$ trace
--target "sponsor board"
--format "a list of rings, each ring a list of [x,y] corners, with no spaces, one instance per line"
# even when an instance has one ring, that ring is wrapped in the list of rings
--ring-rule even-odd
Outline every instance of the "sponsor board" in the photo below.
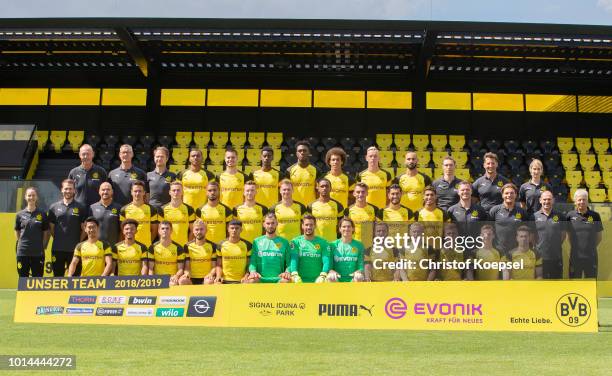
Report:
[[[89,316],[93,315],[94,311],[94,308],[88,307],[67,307],[65,311],[65,314],[69,316]]]
[[[100,296],[99,299],[99,304],[104,305],[108,304],[109,305],[122,305],[126,304],[126,300],[127,300],[126,296]]]
[[[129,299],[129,305],[155,305],[157,300],[157,296],[130,296]]]
[[[213,317],[215,310],[217,298],[213,296],[192,296],[190,298],[187,313],[187,317]]]
[[[97,297],[98,296],[92,295],[71,295],[68,300],[68,304],[86,304],[91,305],[96,303]]]
[[[53,278],[39,277],[24,277],[18,279],[18,291],[59,291],[82,290],[119,290],[142,289],[164,289],[169,287],[169,275],[162,275],[160,276],[119,276],[97,277],[57,277]]]
[[[98,316],[123,316],[124,311],[124,307],[98,307],[97,306],[95,315]]]
[[[184,308],[168,308],[165,307],[161,308],[157,308],[156,311],[156,317],[168,317],[172,318],[183,317],[184,313]]]
[[[154,314],[154,309],[152,308],[140,308],[128,307],[125,312],[125,316],[134,317],[152,317]]]
[[[158,301],[158,305],[175,305],[182,306],[186,305],[187,300],[185,296],[160,296]]]
[[[60,315],[64,313],[64,307],[62,306],[39,306],[37,307],[36,308],[36,315]]]

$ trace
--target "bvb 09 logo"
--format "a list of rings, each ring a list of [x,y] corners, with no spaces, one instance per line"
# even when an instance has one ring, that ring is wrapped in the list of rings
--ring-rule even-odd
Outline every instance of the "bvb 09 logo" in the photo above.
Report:
[[[589,302],[584,296],[576,293],[569,293],[562,296],[557,302],[556,311],[557,316],[562,323],[568,326],[573,327],[581,326],[589,320],[591,313],[591,308]]]

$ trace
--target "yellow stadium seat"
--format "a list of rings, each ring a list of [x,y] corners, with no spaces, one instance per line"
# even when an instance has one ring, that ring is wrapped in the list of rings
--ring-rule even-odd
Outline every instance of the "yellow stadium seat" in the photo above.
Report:
[[[464,168],[468,161],[468,157],[467,152],[461,151],[456,151],[458,152],[453,152],[452,155],[453,159],[455,159],[457,169],[458,168]]]
[[[169,171],[175,173],[173,174],[177,174],[185,169],[185,167],[184,165],[176,164],[171,164],[169,167]]]
[[[246,152],[246,157],[250,165],[257,165],[260,161],[261,150],[259,149],[247,149]],[[279,153],[274,153],[277,154],[281,154]]]
[[[604,206],[598,206],[596,210],[600,215],[602,222],[609,222],[612,217],[612,208],[608,205]],[[608,201],[612,201],[608,196]],[[608,194],[610,193],[609,191]]]
[[[225,148],[228,141],[228,133],[226,132],[213,132],[211,137],[213,145],[214,148],[221,149]]]
[[[430,177],[433,179],[431,180],[435,180],[443,176],[443,169],[441,168],[434,168],[434,176]]]
[[[251,174],[256,168],[256,166],[250,165],[244,165],[242,171],[247,175]]]
[[[573,198],[576,191],[580,187],[570,187],[570,189],[568,195],[568,202],[573,202]]]
[[[447,143],[447,136],[445,135],[431,135],[431,142],[434,152],[441,152],[445,151]]]
[[[172,150],[172,159],[174,160],[175,164],[184,164],[187,160],[189,157],[189,149],[186,147],[174,147]]]
[[[224,161],[225,149],[213,148],[208,150],[208,157],[213,165],[223,165]]]
[[[593,170],[597,162],[596,157],[594,154],[580,154],[579,157],[580,164],[584,172],[585,171],[589,171]]]
[[[237,148],[239,149],[235,149],[237,156],[237,163],[240,164],[242,163],[245,157],[245,150],[241,148]]]
[[[605,202],[607,197],[605,189],[596,188],[592,188],[590,189],[589,190],[589,202],[600,203],[601,203]]]
[[[413,135],[412,138],[412,142],[416,151],[424,151],[426,150],[429,143],[429,136],[427,135]]]
[[[579,187],[582,181],[583,175],[582,176],[582,171],[566,171],[566,176],[565,176],[567,183],[569,187],[575,188]]]
[[[565,170],[571,170],[575,169],[578,163],[578,155],[576,154],[569,154],[565,153],[561,155],[562,159],[562,164]]]
[[[599,186],[601,182],[601,173],[598,171],[585,171],[584,174],[584,179],[587,186],[587,187],[591,188],[595,188]]]
[[[223,171],[223,167],[222,163],[221,165],[208,164],[206,167],[206,169],[214,175],[216,176],[220,175]]]
[[[419,168],[426,168],[430,162],[431,160],[431,153],[428,151],[417,151],[418,165]]]
[[[268,132],[266,135],[266,140],[269,146],[273,148],[274,149],[279,149],[283,141],[283,134],[279,132]]]
[[[592,139],[593,143],[593,147],[596,153],[599,154],[605,154],[607,151],[609,147],[609,142],[607,138],[594,138]]]
[[[466,142],[465,137],[464,135],[450,135],[449,138],[449,143],[453,152],[455,152],[459,151],[459,152],[463,151]]]
[[[57,153],[61,152],[61,149],[66,140],[67,133],[65,130],[61,131],[57,130],[52,130],[50,134],[50,140],[52,144],[54,149]]]
[[[379,149],[379,150],[383,151],[390,150],[391,146],[393,142],[393,138],[391,134],[377,134],[376,137],[376,141],[375,141]]]
[[[230,141],[234,149],[243,149],[245,144],[246,144],[247,138],[246,132],[233,132],[233,130],[230,134]]]
[[[407,151],[409,147],[411,139],[409,134],[395,134],[394,137],[394,143],[398,151]]]
[[[206,149],[210,141],[210,132],[194,132],[194,135],[193,140],[197,147],[202,150]]]
[[[612,202],[612,189],[609,188],[608,191],[608,201],[611,202]]]
[[[83,143],[84,139],[84,131],[69,131],[67,137],[70,144],[72,148],[73,152],[78,152],[80,147]]]
[[[179,147],[184,148],[188,148],[192,140],[192,132],[182,131],[177,131],[175,137],[176,142]]]
[[[49,131],[45,130],[36,130],[36,135],[38,143],[38,150],[41,151],[43,150],[45,146],[49,139]]]
[[[445,157],[449,155],[448,152],[444,151],[434,151],[432,160],[433,160],[435,166],[439,168],[443,167],[442,166],[442,162]]]
[[[612,172],[608,171],[604,172],[603,173],[602,179],[604,184],[607,188],[612,188]]]
[[[558,137],[557,140],[557,146],[559,149],[561,153],[566,153],[570,152],[574,145],[574,140],[570,137]]]
[[[575,144],[577,151],[581,154],[588,153],[592,146],[590,138],[576,138],[575,140]]]
[[[380,159],[380,163],[383,168],[387,168],[391,167],[392,163],[395,159],[394,152],[389,150],[381,150],[379,153]]]
[[[600,168],[600,170],[605,171],[612,171],[612,154],[598,154],[597,159],[598,157],[598,164]]]
[[[431,178],[432,178],[434,172],[432,168],[428,168],[428,167],[423,168],[419,167],[419,172],[420,172],[424,174]]]
[[[471,182],[472,181],[469,169],[465,168],[458,168],[455,170],[455,174],[459,179]]]
[[[251,148],[260,149],[261,149],[264,143],[265,139],[265,134],[262,132],[249,132],[248,137],[248,141],[250,145]]]
[[[282,156],[280,151],[273,154],[272,164],[273,166],[277,166],[281,163],[280,162]]]

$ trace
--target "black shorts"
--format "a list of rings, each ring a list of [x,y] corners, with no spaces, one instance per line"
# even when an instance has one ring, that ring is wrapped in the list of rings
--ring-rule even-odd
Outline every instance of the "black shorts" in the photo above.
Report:
[[[73,252],[52,251],[52,259],[53,275],[56,277],[64,277],[65,273],[71,262],[73,257]],[[80,261],[77,266],[75,271],[74,276],[80,276],[81,272],[82,263]]]
[[[563,275],[563,260],[559,259],[560,260],[543,260],[542,264],[543,274],[543,279],[562,279]]]
[[[19,277],[29,277],[31,273],[31,277],[43,277],[44,273],[44,256],[17,256],[17,270]]]
[[[241,281],[225,281],[224,279],[223,284],[241,284]]]
[[[204,282],[204,278],[197,278],[191,277],[190,279],[193,285],[202,285]]]
[[[589,278],[597,278],[598,271],[598,261],[597,256],[590,258],[570,258],[570,270],[569,274],[570,278],[574,279]]]

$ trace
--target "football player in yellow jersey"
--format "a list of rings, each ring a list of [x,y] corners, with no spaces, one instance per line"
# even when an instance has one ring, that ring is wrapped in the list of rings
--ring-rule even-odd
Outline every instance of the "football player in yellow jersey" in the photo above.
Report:
[[[344,150],[338,147],[334,147],[327,152],[325,158],[326,163],[330,168],[330,170],[324,177],[331,182],[331,191],[330,195],[332,199],[338,201],[344,208],[348,208],[350,191],[354,191],[355,179],[344,173],[342,169],[346,161],[347,156]]]
[[[177,181],[170,183],[170,191],[171,201],[162,207],[159,213],[159,217],[171,223],[173,228],[173,240],[182,245],[186,244],[190,240],[192,239],[192,225],[196,218],[194,209],[183,202],[182,184]]]
[[[159,241],[155,242],[149,249],[148,258],[148,263],[149,275],[170,275],[170,285],[178,285],[184,271],[185,262],[188,257],[184,251],[184,247],[172,240],[173,225],[168,221],[164,220],[160,222],[158,229],[159,235]]]
[[[408,232],[408,224],[414,221],[414,214],[410,209],[400,205],[402,193],[400,186],[395,183],[388,188],[388,205],[382,211],[382,220],[389,225],[389,232],[390,236],[394,236],[397,234],[403,234]]]
[[[416,219],[420,222],[424,224],[426,236],[436,236],[441,237],[443,233],[443,223],[449,221],[448,216],[446,213],[437,207],[437,195],[435,189],[431,186],[427,186],[424,190],[424,203],[423,208],[416,213]],[[441,247],[438,243],[437,250]]]
[[[366,170],[360,172],[357,176],[357,181],[365,183],[368,187],[368,191],[367,202],[378,208],[382,208],[386,206],[386,188],[391,185],[392,178],[391,174],[385,170],[379,168],[379,160],[380,158],[378,149],[372,146],[367,149],[366,155],[366,159],[368,166]]]
[[[287,176],[293,184],[293,199],[298,202],[304,205],[307,205],[316,199],[315,192],[316,180],[321,177],[320,171],[310,163],[311,150],[311,146],[308,141],[303,140],[296,143],[296,149],[297,163],[294,164],[287,168],[286,173]]]
[[[402,195],[401,204],[415,212],[421,209],[423,205],[423,197],[424,189],[432,183],[431,178],[424,174],[418,171],[417,165],[418,163],[418,158],[416,152],[408,151],[405,156],[405,161],[406,171],[394,179],[394,183],[399,184],[402,190]]]
[[[396,248],[385,248],[381,251],[374,250],[372,246],[365,250],[364,256],[365,266],[365,281],[381,282],[386,281],[401,281],[400,270],[398,269],[393,269],[384,265],[383,263],[388,262],[393,263],[399,260],[400,254],[399,250]],[[385,238],[389,235],[389,226],[384,222],[377,221],[374,225],[374,237]]]
[[[255,197],[255,201],[269,208],[279,201],[279,191],[280,172],[276,169],[272,168],[272,164],[274,153],[273,148],[266,146],[261,149],[261,169],[252,172],[247,180],[254,180],[257,186],[257,192]]]
[[[144,202],[145,192],[145,186],[143,182],[139,181],[135,181],[131,188],[132,202],[124,207],[120,210],[120,220],[132,219],[138,222],[138,227],[135,240],[143,244],[148,247],[152,244],[152,240],[156,237],[157,233],[158,219],[158,209]]]
[[[203,158],[202,151],[198,149],[191,149],[189,155],[189,167],[177,175],[176,180],[182,183],[184,188],[184,202],[193,208],[199,208],[206,202],[206,188],[209,181],[214,180],[214,175],[208,171],[202,168]]]
[[[215,275],[215,283],[233,284],[249,282],[249,271],[248,273],[249,258],[251,254],[251,243],[243,240],[240,237],[242,228],[242,224],[239,220],[233,219],[228,224],[228,238],[220,243],[217,248],[217,261]]]
[[[521,268],[505,269],[502,272],[504,280],[525,280],[542,279],[543,274],[542,267],[542,260],[540,255],[535,251],[530,248],[530,241],[531,231],[529,227],[523,225],[518,228],[516,232],[517,247],[509,252],[508,256],[503,256],[501,260],[503,262],[521,263]]]
[[[148,275],[148,247],[142,243],[135,240],[135,236],[137,232],[138,222],[133,219],[126,219],[121,224],[121,231],[123,235],[123,241],[119,242],[112,246],[112,250],[113,265],[112,270],[117,270],[117,275],[122,276]]]
[[[94,217],[88,217],[84,222],[87,239],[76,246],[72,260],[69,266],[67,277],[71,277],[75,274],[78,264],[82,263],[81,277],[94,276],[108,276],[112,274],[113,266],[111,249],[109,245],[99,240],[99,223]]]
[[[237,151],[231,148],[228,148],[225,153],[225,161],[226,169],[217,178],[220,188],[220,202],[232,209],[239,205],[243,202],[243,196],[244,184],[247,179],[246,175],[241,171],[238,170],[237,165]]]
[[[232,219],[232,211],[230,208],[219,202],[219,185],[217,181],[208,183],[207,190],[207,200],[206,204],[196,211],[197,217],[202,219],[207,226],[206,239],[216,244],[217,244],[226,238],[226,233],[227,223]]]
[[[184,248],[186,259],[184,272],[179,281],[179,285],[187,285],[192,284],[197,285],[214,283],[217,256],[216,253],[216,244],[206,240],[205,236],[207,231],[206,224],[200,219],[196,219],[193,225],[193,231],[194,239],[186,244]]]
[[[319,194],[319,198],[307,207],[307,212],[311,213],[316,219],[315,235],[319,236],[330,242],[332,242],[338,238],[338,222],[345,214],[345,208],[337,201],[330,198],[331,183],[328,179],[324,178],[319,180],[317,187]]]
[[[355,184],[353,195],[355,198],[355,203],[348,208],[347,215],[355,224],[355,230],[354,239],[362,242],[366,248],[372,246],[372,241],[371,241],[373,232],[372,225],[377,218],[380,219],[381,215],[380,209],[366,202],[368,187],[363,181]]]
[[[448,247],[446,245],[454,245],[459,233],[456,223],[444,223],[444,246],[437,252],[437,256],[436,258],[438,262],[451,263],[459,263],[464,261],[464,253],[456,250],[454,246]],[[435,278],[444,281],[458,281],[463,279],[467,279],[467,275],[463,269],[455,268],[450,265],[446,265],[450,267],[444,267],[434,270]]]
[[[484,224],[480,230],[480,237],[482,246],[472,251],[471,256],[472,260],[471,267],[467,272],[468,280],[500,280],[500,273],[498,269],[479,269],[473,268],[476,262],[482,263],[483,262],[493,262],[497,263],[501,261],[501,252],[494,248],[493,242],[495,238],[494,227],[489,224]]]
[[[412,242],[409,248],[404,250],[402,255],[405,260],[409,262],[408,268],[399,270],[402,281],[432,281],[435,277],[435,271],[423,266],[428,266],[427,261],[421,262],[423,260],[430,260],[435,256],[432,251],[422,246],[424,240],[422,240],[423,234],[425,229],[422,223],[416,222],[410,225],[409,235]]]
[[[280,189],[281,201],[270,208],[270,212],[275,213],[278,223],[277,231],[278,235],[287,239],[293,239],[301,234],[300,230],[301,220],[306,211],[306,207],[300,203],[293,200],[293,186],[290,180],[286,179],[283,179],[280,184]]]
[[[241,221],[242,225],[241,238],[253,244],[254,239],[262,235],[263,229],[263,218],[269,210],[261,204],[255,202],[256,192],[257,190],[255,181],[247,181],[244,186],[244,203],[238,206],[233,209],[232,217]]]

